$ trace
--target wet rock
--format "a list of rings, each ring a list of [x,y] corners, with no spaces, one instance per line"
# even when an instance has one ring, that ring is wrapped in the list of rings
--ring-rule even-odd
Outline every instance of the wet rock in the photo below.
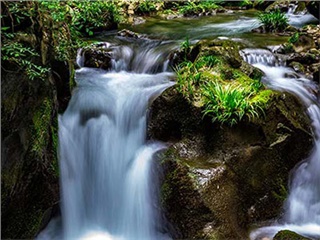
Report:
[[[239,53],[239,50],[244,47],[241,43],[232,41],[227,39],[227,40],[216,39],[212,41],[203,40],[196,44],[201,46],[201,50],[203,54],[210,55],[221,56],[230,66],[234,68],[238,68],[241,67],[243,61]]]
[[[162,201],[167,217],[178,233],[175,238],[228,239],[246,239],[249,227],[252,223],[274,218],[279,215],[285,196],[280,197],[287,184],[289,172],[297,163],[305,158],[312,147],[312,137],[310,133],[309,120],[305,113],[303,107],[296,98],[288,94],[281,93],[275,95],[266,112],[266,117],[250,123],[243,121],[234,127],[230,127],[214,124],[206,117],[202,117],[202,109],[190,104],[186,99],[173,88],[169,89],[153,103],[148,128],[149,138],[168,142],[172,144],[163,161],[165,172],[162,188]]]
[[[270,5],[274,2],[271,1],[254,1],[253,3],[253,7],[256,9],[260,10],[264,10]]]
[[[301,52],[305,52],[313,48],[315,48],[315,44],[313,38],[309,36],[305,35],[299,35],[299,37],[297,41],[293,44],[293,49],[294,47],[295,52],[299,53]]]
[[[111,59],[111,51],[110,49],[100,48],[88,48],[83,50],[84,51],[83,56],[84,54],[84,66],[87,67],[97,68],[101,68],[105,70],[110,70],[112,66]]]
[[[133,18],[133,25],[137,25],[145,23],[146,21],[144,18],[140,17],[137,17]]]
[[[46,210],[41,221],[41,222],[40,226],[39,231],[36,235],[38,235],[41,231],[45,229],[49,223],[53,218],[61,217],[61,213],[60,204],[59,202],[55,203],[54,202],[53,206],[52,206]]]
[[[289,66],[291,62],[296,62],[300,63],[304,65],[309,65],[314,63],[318,63],[318,59],[320,58],[312,54],[308,53],[294,53],[289,55],[286,61],[286,62]]]
[[[318,1],[309,1],[307,2],[306,3],[306,7],[310,14],[311,14],[318,19],[320,19],[320,2]]]
[[[292,231],[288,230],[282,230],[277,233],[273,239],[276,240],[309,240],[311,239],[302,236]]]
[[[132,31],[125,29],[122,30],[117,33],[118,36],[127,38],[142,39],[149,39],[149,37],[147,35],[143,34],[136,33]]]
[[[281,10],[280,11],[285,13],[288,12],[289,7],[293,5],[289,3],[291,2],[290,1],[282,0],[277,0],[279,1],[275,1],[266,8],[265,11],[267,12],[277,9]]]
[[[296,72],[303,73],[305,70],[302,64],[297,62],[292,62],[288,65],[293,68]]]
[[[320,63],[314,63],[316,64],[312,64],[309,68],[309,70],[312,74],[313,78],[313,80],[319,84],[320,84]]]

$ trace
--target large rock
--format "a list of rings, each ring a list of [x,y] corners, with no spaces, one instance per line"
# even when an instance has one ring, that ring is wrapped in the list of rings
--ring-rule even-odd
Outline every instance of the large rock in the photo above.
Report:
[[[286,187],[290,171],[296,164],[307,156],[312,146],[312,139],[309,127],[309,121],[300,102],[294,97],[286,93],[275,94],[274,99],[266,111],[266,116],[251,122],[243,121],[233,127],[223,126],[213,123],[206,117],[202,117],[201,109],[192,105],[179,94],[174,88],[168,90],[153,103],[148,128],[149,138],[172,143],[163,162],[165,173],[161,193],[163,206],[166,210],[166,216],[175,229],[173,238],[237,239],[243,239],[247,238],[249,226],[253,223],[273,218],[279,215],[285,196],[284,190]]]
[[[3,70],[1,74],[2,111],[1,118],[2,127],[1,170],[1,234],[3,239],[32,239],[39,228],[44,211],[59,199],[59,183],[56,151],[57,137],[57,112],[63,112],[70,97],[70,78],[73,68],[72,60],[63,62],[59,59],[54,51],[57,33],[52,31],[69,32],[65,23],[57,30],[53,28],[53,20],[50,16],[39,11],[39,15],[26,17],[32,24],[19,26],[19,30],[23,30],[25,38],[15,39],[10,41],[23,41],[24,46],[34,49],[39,55],[24,59],[22,54],[21,59],[27,60],[32,59],[33,64],[52,69],[43,79],[30,79],[22,67],[10,61],[2,61]],[[38,2],[19,2],[18,6],[23,7],[24,11],[28,11],[32,8],[37,10]],[[8,14],[5,18],[7,24],[11,26]],[[66,34],[64,43],[71,42]]]
[[[306,3],[306,7],[310,14],[311,14],[318,19],[320,19],[320,2],[318,1],[309,1]]]
[[[289,230],[282,230],[277,233],[273,239],[276,240],[309,240],[311,239],[302,236],[296,233]]]

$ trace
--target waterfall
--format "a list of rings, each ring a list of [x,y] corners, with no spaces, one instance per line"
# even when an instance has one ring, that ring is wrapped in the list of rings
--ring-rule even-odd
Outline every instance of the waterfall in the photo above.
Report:
[[[295,27],[303,27],[305,24],[314,22],[316,24],[318,23],[318,19],[317,19],[312,15],[305,9],[304,11],[297,13],[295,13],[298,6],[299,5],[293,4],[289,4],[287,13],[286,14],[288,21],[289,24]]]
[[[297,96],[305,105],[312,124],[314,143],[313,149],[309,157],[301,162],[296,168],[290,185],[289,194],[284,207],[285,212],[282,221],[285,223],[281,225],[277,224],[273,226],[265,227],[253,231],[250,236],[251,239],[261,239],[261,237],[266,237],[273,238],[276,233],[281,230],[286,229],[294,231],[302,235],[313,239],[320,238],[320,102],[318,97],[319,87],[316,83],[296,73],[291,69],[284,66],[272,66],[263,57],[260,63],[255,55],[268,50],[250,50],[246,49],[241,53],[245,60],[252,59],[256,59],[248,63],[253,63],[254,66],[262,70],[265,74],[263,81],[269,88],[276,90],[289,92]]]
[[[157,210],[157,196],[151,193],[158,187],[153,179],[152,170],[154,154],[166,147],[159,142],[146,143],[146,132],[147,110],[152,101],[166,89],[174,84],[170,79],[174,76],[168,72],[149,74],[154,70],[150,63],[160,63],[159,56],[149,48],[135,54],[122,56],[128,61],[121,61],[120,52],[111,72],[90,68],[81,68],[76,71],[76,78],[77,86],[74,90],[67,109],[63,115],[59,116],[59,149],[62,227],[58,232],[56,220],[51,221],[47,228],[39,234],[38,239],[165,239],[169,237],[157,231],[162,223]],[[163,58],[161,69],[168,65]],[[127,52],[134,52],[135,50],[122,47]],[[80,55],[78,61],[83,62]],[[134,63],[136,59],[142,61]]]

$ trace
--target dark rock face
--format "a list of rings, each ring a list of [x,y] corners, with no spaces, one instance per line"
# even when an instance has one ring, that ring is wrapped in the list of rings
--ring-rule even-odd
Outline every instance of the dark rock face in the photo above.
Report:
[[[43,136],[44,142],[39,145],[39,150],[35,151],[34,145],[37,140],[35,136],[34,122],[37,114],[43,106],[44,101],[48,103],[48,107],[50,108],[54,105],[54,101],[49,102],[45,99],[54,98],[51,91],[47,91],[45,87],[40,85],[38,90],[41,94],[29,95],[23,95],[24,92],[32,91],[28,85],[28,82],[23,75],[17,73],[13,75],[3,73],[2,78],[2,96],[6,98],[5,105],[3,106],[2,125],[2,157],[1,161],[2,171],[1,183],[2,187],[1,203],[2,211],[2,237],[17,239],[33,237],[39,226],[43,212],[59,198],[59,193],[58,178],[53,169],[55,151],[49,144],[53,133],[46,121],[41,127],[41,131],[45,131]],[[49,114],[54,115],[56,110],[51,109]],[[49,116],[48,121],[54,121],[53,117]],[[18,93],[17,98],[14,97],[13,93]],[[13,85],[15,89],[10,89]]]
[[[2,61],[3,70],[1,74],[2,111],[1,118],[2,127],[1,131],[2,137],[1,168],[1,204],[2,216],[1,233],[3,239],[32,239],[39,228],[44,211],[59,199],[59,183],[57,169],[57,160],[55,144],[57,137],[57,114],[64,111],[70,97],[70,74],[73,67],[72,62],[63,62],[55,58],[53,47],[52,20],[47,14],[35,17],[26,17],[26,21],[15,30],[19,29],[24,38],[14,39],[18,42],[23,42],[24,46],[34,49],[39,55],[32,59],[33,63],[52,69],[43,79],[29,79],[23,68],[10,61]],[[37,2],[30,1],[21,3],[26,9],[32,8],[37,9]],[[10,25],[10,17],[5,24]],[[65,26],[58,30],[66,31]],[[24,24],[30,21],[32,24]]]
[[[266,117],[249,123],[244,121],[233,127],[223,126],[211,123],[210,119],[202,116],[201,109],[191,105],[174,89],[169,89],[152,104],[148,130],[150,138],[172,143],[164,160],[165,175],[161,191],[162,201],[168,219],[175,228],[177,233],[172,237],[179,238],[238,239],[247,238],[248,231],[250,224],[260,221],[271,219],[279,215],[285,196],[283,191],[286,187],[290,170],[300,161],[307,157],[312,145],[308,119],[301,104],[292,96],[288,94],[277,94],[266,112]]]
[[[310,25],[298,31],[298,35],[297,41],[292,44],[292,53],[288,55],[286,62],[287,66],[291,66],[295,69],[298,69],[298,71],[302,72],[308,77],[319,83],[320,81],[319,77],[320,67],[320,29],[319,25],[315,26]]]
[[[82,50],[85,52],[83,54],[85,59],[84,62],[84,66],[86,67],[97,68],[101,68],[105,70],[110,70],[112,66],[111,61],[111,51],[110,49],[100,48],[89,48],[91,49],[86,49]]]
[[[318,19],[320,19],[320,2],[318,1],[309,1],[306,3],[306,7],[310,14],[311,14]]]

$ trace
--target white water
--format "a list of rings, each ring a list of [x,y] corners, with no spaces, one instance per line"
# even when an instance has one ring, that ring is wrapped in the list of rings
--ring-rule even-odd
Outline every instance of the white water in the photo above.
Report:
[[[315,239],[320,238],[320,104],[319,99],[316,93],[319,91],[319,86],[315,83],[294,72],[292,69],[281,66],[270,66],[267,58],[256,58],[258,54],[265,51],[257,50],[255,54],[248,58],[244,58],[252,60],[253,65],[261,69],[265,74],[264,82],[268,87],[276,90],[289,92],[297,96],[305,105],[309,116],[312,122],[314,141],[314,147],[309,157],[301,162],[296,168],[291,182],[289,195],[284,207],[285,212],[282,220],[282,224],[276,223],[272,226],[260,228],[254,231],[250,235],[250,239],[254,240],[266,237],[272,239],[278,231],[286,229],[294,231],[301,235]],[[250,55],[248,51],[244,50]]]
[[[286,14],[286,15],[288,18],[288,23],[291,25],[295,27],[303,27],[305,24],[315,22],[313,23],[318,23],[318,20],[306,10],[303,10],[305,11],[299,13],[295,13],[296,9],[297,9],[298,5],[290,4],[289,7],[288,11]]]
[[[39,234],[38,239],[62,239],[66,240],[75,239],[97,240],[122,239],[168,239],[166,235],[160,233],[156,230],[161,226],[161,220],[157,211],[157,196],[151,193],[158,187],[152,174],[153,158],[154,154],[165,148],[163,144],[155,142],[146,144],[146,127],[147,111],[149,104],[166,89],[174,84],[170,79],[173,74],[166,72],[153,74],[126,72],[106,72],[101,70],[88,68],[82,68],[76,72],[77,87],[74,91],[67,109],[63,115],[59,117],[59,148],[62,225],[62,229],[58,230],[54,219],[44,231]],[[151,59],[154,55],[143,56]],[[77,61],[82,62],[81,55]],[[149,68],[143,69],[147,72]]]

